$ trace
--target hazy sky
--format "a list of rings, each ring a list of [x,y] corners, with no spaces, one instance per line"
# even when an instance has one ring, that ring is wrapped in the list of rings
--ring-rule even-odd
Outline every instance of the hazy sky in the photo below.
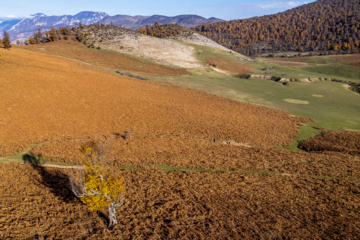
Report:
[[[73,15],[81,11],[100,11],[108,13],[110,15],[124,14],[125,15],[150,15],[157,14],[171,16],[182,14],[196,14],[205,17],[218,17],[226,20],[247,18],[255,16],[260,16],[279,12],[304,4],[315,1],[313,0],[219,0],[183,0],[179,1],[163,0],[108,0],[64,0],[60,1],[52,0],[13,0],[7,1],[3,0],[0,9],[0,17],[21,18],[30,16],[32,14],[40,12],[49,15],[62,15],[66,14]]]

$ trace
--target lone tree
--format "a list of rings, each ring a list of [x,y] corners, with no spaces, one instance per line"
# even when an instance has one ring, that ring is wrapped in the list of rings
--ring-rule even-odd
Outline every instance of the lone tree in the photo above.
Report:
[[[70,181],[70,185],[73,192],[87,207],[91,211],[99,211],[107,207],[109,212],[109,228],[117,224],[116,211],[116,207],[121,206],[124,202],[124,196],[125,187],[123,183],[123,178],[115,178],[112,172],[106,168],[105,164],[107,156],[106,155],[108,151],[107,144],[99,141],[90,141],[82,146],[81,151],[85,159],[85,163],[84,164],[85,170],[79,171],[79,175],[77,179],[72,176],[69,177]]]
[[[6,49],[10,49],[11,47],[10,37],[9,33],[5,30],[3,33],[3,37],[2,42],[4,48]]]

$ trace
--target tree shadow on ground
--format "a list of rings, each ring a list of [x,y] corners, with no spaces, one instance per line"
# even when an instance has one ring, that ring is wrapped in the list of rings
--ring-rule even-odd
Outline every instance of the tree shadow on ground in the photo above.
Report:
[[[22,158],[24,162],[29,164],[37,171],[41,178],[35,180],[39,183],[38,184],[42,185],[46,187],[57,197],[61,198],[64,202],[68,202],[79,201],[79,200],[73,193],[70,188],[69,183],[69,176],[62,171],[58,169],[47,169],[41,165],[45,163],[45,160],[40,156],[34,156],[30,154],[24,154]]]
[[[58,197],[63,201],[67,203],[73,202],[77,202],[81,203],[80,199],[75,196],[71,189],[69,182],[69,175],[64,173],[63,170],[57,169],[48,169],[42,165],[46,163],[45,159],[42,158],[42,156],[36,156],[29,154],[23,154],[22,158],[24,162],[30,164],[37,172],[40,176],[40,178],[35,180],[38,184],[47,187],[50,191],[52,193],[57,197]],[[97,210],[97,214],[106,226],[108,226],[110,219],[102,212]]]

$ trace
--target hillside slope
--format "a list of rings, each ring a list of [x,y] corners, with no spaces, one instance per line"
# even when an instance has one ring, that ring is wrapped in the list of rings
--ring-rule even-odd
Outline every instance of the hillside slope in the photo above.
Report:
[[[315,2],[305,5],[277,14],[241,20],[228,21],[198,26],[195,29],[210,38],[227,47],[246,55],[256,55],[264,53],[270,53],[286,51],[342,51],[352,53],[358,53],[360,45],[359,41],[360,37],[360,0],[319,0]]]
[[[0,181],[0,238],[27,239],[152,239],[275,239],[317,238],[322,239],[358,239],[360,235],[359,193],[360,167],[358,155],[350,155],[343,152],[308,153],[273,148],[280,145],[289,145],[299,133],[298,124],[305,120],[281,111],[239,102],[194,90],[178,87],[162,82],[145,81],[116,75],[112,68],[127,68],[152,75],[150,68],[156,65],[135,60],[117,53],[90,48],[71,42],[64,41],[46,44],[15,47],[10,50],[0,49]],[[23,164],[27,156],[59,164],[81,164],[80,146],[91,139],[113,139],[109,166],[123,178],[126,185],[126,202],[117,209],[118,224],[111,229],[107,228],[107,213],[90,211],[73,195],[68,186],[68,176],[75,173],[70,169],[51,169],[45,166],[33,167],[29,164]],[[166,72],[166,66],[156,70]]]
[[[84,43],[90,46],[100,47],[102,49],[113,50],[143,58],[162,64],[191,69],[198,69],[203,67],[195,55],[195,49],[187,43],[201,45],[219,49],[225,51],[229,52],[230,50],[201,35],[195,33],[191,33],[183,35],[179,35],[163,39],[158,38],[141,34],[132,30],[110,25],[103,26],[99,25],[91,25],[76,29],[78,35],[84,36]]]
[[[88,69],[89,65],[66,59],[21,49],[14,49],[6,54],[2,53],[0,97],[1,99],[0,108],[3,113],[0,124],[0,154],[8,153],[7,146],[14,150],[16,143],[34,143],[62,137],[81,137],[102,133],[110,133],[132,129],[134,135],[143,136],[181,134],[197,138],[227,138],[236,139],[240,142],[250,142],[255,146],[270,147],[291,144],[294,137],[299,134],[296,124],[299,120],[279,111],[245,104],[198,92],[175,87],[116,76],[110,73]]]

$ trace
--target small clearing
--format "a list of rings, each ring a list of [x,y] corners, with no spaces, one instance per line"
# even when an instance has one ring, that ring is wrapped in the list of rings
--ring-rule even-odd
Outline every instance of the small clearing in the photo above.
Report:
[[[282,99],[286,102],[296,104],[301,104],[305,105],[310,103],[309,102],[305,100],[291,99]]]

